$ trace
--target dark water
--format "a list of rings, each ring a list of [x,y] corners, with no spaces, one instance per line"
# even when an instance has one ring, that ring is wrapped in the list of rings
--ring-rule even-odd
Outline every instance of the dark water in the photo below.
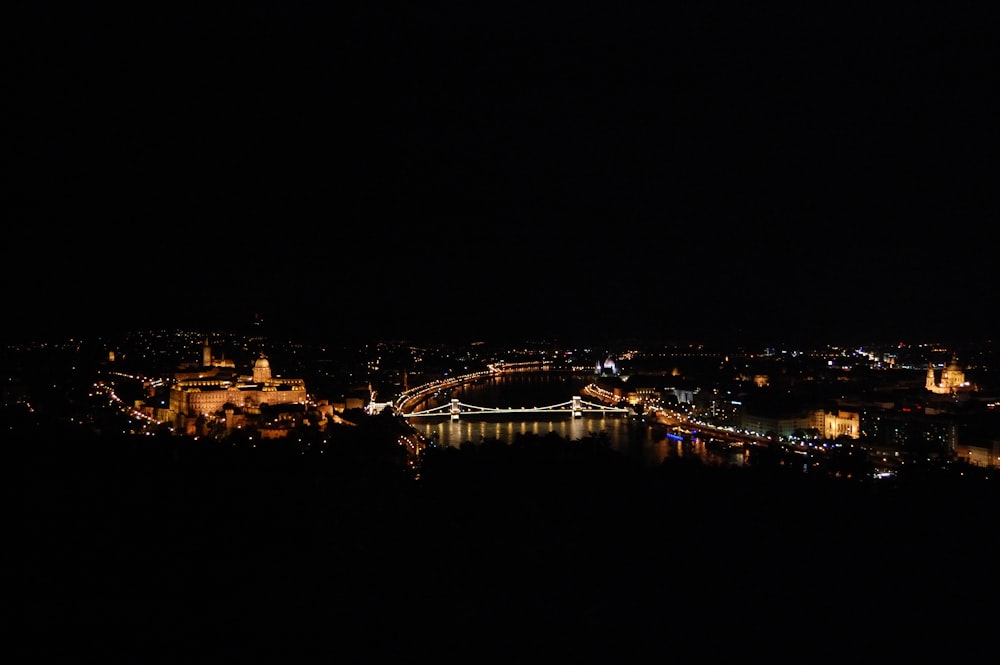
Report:
[[[687,442],[668,437],[664,429],[652,427],[640,418],[619,414],[587,414],[574,418],[570,413],[536,414],[463,414],[457,420],[451,420],[447,415],[409,419],[409,424],[424,436],[432,439],[440,446],[459,446],[467,441],[475,444],[494,439],[508,443],[513,442],[519,434],[545,435],[553,432],[568,440],[578,440],[591,436],[605,437],[613,449],[648,464],[657,464],[667,457],[691,455],[713,464],[742,464],[742,450],[721,454],[706,449],[705,444],[697,439]],[[593,376],[539,372],[505,375],[458,387],[429,400],[417,409],[425,409],[448,403],[454,398],[465,404],[486,407],[540,407],[565,403],[577,395],[589,402],[597,401],[581,392],[586,385],[593,382]]]

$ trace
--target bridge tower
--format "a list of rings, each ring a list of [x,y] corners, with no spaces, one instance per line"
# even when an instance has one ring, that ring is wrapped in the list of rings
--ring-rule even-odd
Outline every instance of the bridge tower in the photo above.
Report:
[[[574,396],[572,399],[572,415],[574,418],[578,417],[582,417],[582,400],[581,396]]]
[[[458,420],[460,412],[459,399],[453,397],[451,400],[450,412],[450,416],[451,420]]]

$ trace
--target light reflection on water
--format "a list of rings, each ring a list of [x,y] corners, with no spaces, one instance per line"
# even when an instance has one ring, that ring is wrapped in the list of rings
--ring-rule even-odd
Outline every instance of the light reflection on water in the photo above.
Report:
[[[515,414],[509,417],[497,415],[462,414],[458,420],[452,420],[447,416],[412,418],[408,421],[413,428],[440,446],[458,447],[465,443],[479,444],[488,439],[511,443],[520,435],[535,435],[542,437],[553,433],[566,440],[578,440],[593,436],[605,438],[612,449],[635,458],[646,464],[655,465],[670,457],[694,456],[709,464],[742,465],[744,457],[742,449],[719,452],[706,449],[705,442],[699,439],[685,442],[667,437],[663,430],[651,427],[634,417],[616,414],[586,414],[575,419],[569,414]],[[474,385],[466,385],[430,400],[418,408],[431,408],[457,398],[463,403],[486,407],[544,406],[562,403],[581,393],[582,387],[593,381],[593,377],[543,373],[530,373],[490,378]]]

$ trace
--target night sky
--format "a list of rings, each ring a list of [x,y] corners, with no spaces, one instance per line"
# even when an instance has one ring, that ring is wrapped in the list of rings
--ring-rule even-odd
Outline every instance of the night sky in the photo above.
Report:
[[[862,4],[805,10],[796,5],[657,3],[645,8],[579,3],[504,3],[449,6],[445,3],[301,3],[264,1],[253,3],[141,3],[143,7],[32,2],[13,48],[8,157],[14,176],[4,198],[9,220],[2,285],[9,336],[118,327],[242,325],[255,316],[321,335],[457,339],[619,336],[712,336],[778,340],[989,337],[997,333],[995,249],[996,62],[989,18],[923,2],[881,11]]]

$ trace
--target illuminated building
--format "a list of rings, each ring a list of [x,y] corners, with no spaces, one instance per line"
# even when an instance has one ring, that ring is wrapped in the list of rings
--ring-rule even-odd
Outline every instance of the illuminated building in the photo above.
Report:
[[[957,362],[957,358],[953,355],[949,364],[937,373],[932,364],[928,365],[925,384],[927,390],[936,394],[951,394],[962,391],[972,390],[973,388],[966,380],[965,374],[962,368]]]
[[[827,439],[835,439],[839,437],[847,437],[853,439],[860,439],[860,413],[856,411],[849,411],[841,409],[835,412],[826,410],[823,414],[823,436]]]
[[[274,377],[268,359],[262,355],[255,361],[250,375],[239,375],[231,362],[213,362],[206,342],[202,363],[203,367],[197,370],[179,371],[175,374],[175,381],[170,390],[169,408],[179,432],[194,433],[196,419],[203,417],[221,417],[228,411],[240,410],[245,413],[259,413],[261,407],[292,404],[305,404],[308,400],[304,379]]]

